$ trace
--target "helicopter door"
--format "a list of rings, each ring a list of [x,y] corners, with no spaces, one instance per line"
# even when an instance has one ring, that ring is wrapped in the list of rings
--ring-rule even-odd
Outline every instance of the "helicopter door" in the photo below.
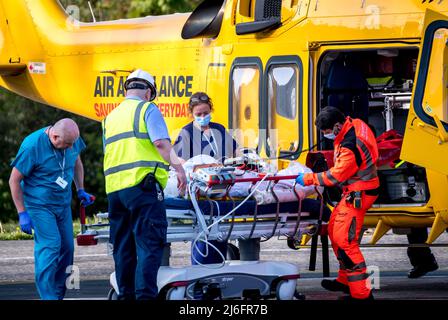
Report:
[[[435,171],[448,175],[448,75],[448,17],[428,9],[425,16],[425,26],[422,38],[422,47],[419,59],[415,87],[407,122],[401,154],[402,159]]]

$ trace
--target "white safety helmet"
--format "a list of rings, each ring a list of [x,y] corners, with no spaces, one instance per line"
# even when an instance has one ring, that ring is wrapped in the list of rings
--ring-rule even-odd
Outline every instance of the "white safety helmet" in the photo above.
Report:
[[[155,81],[153,76],[147,72],[140,69],[137,69],[129,75],[125,83],[124,82],[124,86],[126,90],[135,89],[140,89],[144,90],[149,88],[150,90],[151,88],[151,96],[150,101],[153,101],[157,96],[157,89]],[[138,82],[142,82],[145,83],[148,87],[144,86]]]

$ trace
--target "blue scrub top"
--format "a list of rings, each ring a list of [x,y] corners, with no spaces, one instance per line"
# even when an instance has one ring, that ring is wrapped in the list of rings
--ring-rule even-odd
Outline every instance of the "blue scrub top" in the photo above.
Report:
[[[49,137],[44,131],[50,127],[45,127],[31,134],[24,139],[16,156],[11,165],[21,172],[24,177],[21,185],[24,195],[25,206],[70,206],[71,200],[71,185],[73,180],[75,163],[80,153],[86,146],[82,138],[77,139],[72,148],[65,149],[65,166],[63,179],[68,183],[64,190],[54,181],[63,176],[61,167],[63,163],[64,154],[64,150],[55,149],[51,143]]]

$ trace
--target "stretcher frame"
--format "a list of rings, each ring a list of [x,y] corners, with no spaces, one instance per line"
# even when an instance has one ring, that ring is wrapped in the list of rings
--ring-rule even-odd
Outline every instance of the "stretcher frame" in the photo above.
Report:
[[[297,212],[281,212],[279,199],[274,187],[281,180],[291,180],[295,176],[274,176],[265,178],[269,183],[265,190],[270,192],[276,201],[276,211],[270,214],[259,215],[259,205],[255,203],[254,213],[240,215],[234,211],[231,216],[213,226],[207,236],[208,240],[226,241],[233,240],[245,240],[259,238],[263,241],[267,241],[273,237],[298,240],[304,235],[314,236],[318,230],[319,222],[322,218],[323,204],[323,199],[321,198],[320,220],[302,220],[307,214],[302,211],[302,200],[293,184],[293,191],[298,203]],[[222,215],[216,215],[214,202],[218,200],[205,196],[211,207],[210,213],[198,218],[196,211],[190,209],[180,210],[166,209],[168,223],[167,238],[167,243],[193,241],[201,231],[199,221],[202,217],[208,226],[220,219]],[[81,236],[92,236],[97,241],[109,241],[109,223],[86,224],[85,209],[81,206]],[[257,182],[261,181],[261,178],[245,178],[232,181],[233,183],[252,182],[249,192],[250,193]],[[226,189],[225,198],[232,202],[232,209],[236,208],[236,200],[230,196],[230,190],[233,185],[229,183]],[[100,221],[108,218],[108,213],[100,213],[96,215]],[[221,182],[211,182],[211,186]]]

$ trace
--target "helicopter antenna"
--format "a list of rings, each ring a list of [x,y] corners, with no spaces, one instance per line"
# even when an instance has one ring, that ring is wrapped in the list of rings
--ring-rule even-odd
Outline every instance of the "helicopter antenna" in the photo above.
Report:
[[[93,9],[92,8],[90,1],[88,1],[88,3],[90,10],[93,20],[93,22],[96,22],[96,20]]]

